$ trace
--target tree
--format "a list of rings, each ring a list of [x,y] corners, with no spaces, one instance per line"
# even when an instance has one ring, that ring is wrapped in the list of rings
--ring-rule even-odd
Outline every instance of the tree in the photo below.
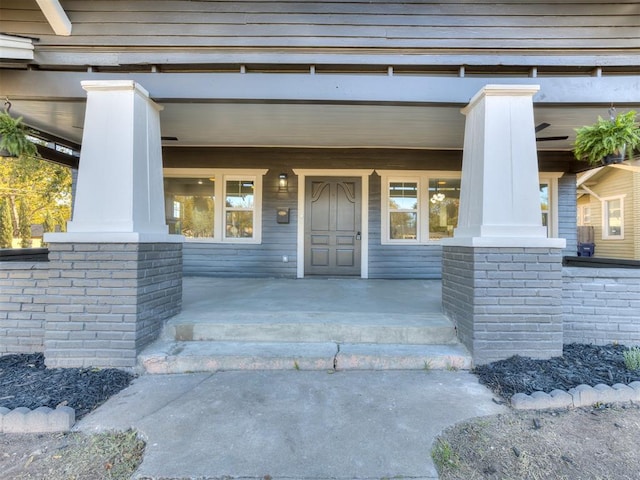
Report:
[[[8,201],[6,199],[0,198],[0,248],[11,248],[13,240],[13,228],[10,209]]]
[[[29,248],[32,246],[31,227],[31,222],[27,202],[24,198],[20,203],[19,208],[19,234],[21,241],[21,248]]]
[[[30,223],[41,224],[48,218],[48,226],[52,231],[58,225],[62,231],[71,215],[71,173],[69,168],[38,158],[24,156],[19,158],[0,157],[0,198],[8,204],[9,216],[13,231],[17,232],[20,227],[19,211],[20,205],[25,204],[26,216],[30,219]]]

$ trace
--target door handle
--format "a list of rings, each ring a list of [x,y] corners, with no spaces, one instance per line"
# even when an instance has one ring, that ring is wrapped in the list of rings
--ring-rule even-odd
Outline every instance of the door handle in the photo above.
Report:
[[[356,240],[361,240],[361,232],[358,231],[355,237]]]

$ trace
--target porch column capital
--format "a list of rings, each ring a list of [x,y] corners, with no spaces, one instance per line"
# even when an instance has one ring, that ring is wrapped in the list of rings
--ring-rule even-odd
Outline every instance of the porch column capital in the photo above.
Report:
[[[109,80],[105,81],[83,81],[82,86],[87,92],[87,103],[79,171],[73,213],[73,220],[68,223],[67,233],[47,235],[47,242],[95,242],[99,243],[124,242],[171,242],[182,241],[182,237],[169,235],[165,219],[159,111],[161,107],[151,100],[147,91],[133,80]]]
[[[548,239],[546,228],[542,226],[532,97],[540,88],[536,85],[486,85],[473,97],[468,105],[461,111],[466,117],[459,216],[453,239],[442,240],[447,245],[563,248],[565,241],[561,239]]]

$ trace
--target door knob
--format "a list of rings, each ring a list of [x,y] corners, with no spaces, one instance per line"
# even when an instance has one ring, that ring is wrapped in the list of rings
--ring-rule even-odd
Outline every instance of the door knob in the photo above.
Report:
[[[361,240],[361,232],[358,231],[356,234],[356,240]]]

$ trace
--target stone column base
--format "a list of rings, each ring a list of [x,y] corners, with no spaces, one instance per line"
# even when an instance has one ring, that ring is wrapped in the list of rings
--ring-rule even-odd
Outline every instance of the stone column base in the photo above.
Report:
[[[561,249],[557,248],[443,246],[442,296],[443,310],[456,326],[459,339],[471,352],[475,365],[483,364],[517,355],[542,359],[562,355],[563,337],[562,312],[562,260]]]
[[[44,340],[45,363],[49,367],[107,367],[132,368],[136,366],[137,353],[159,336],[164,320],[181,311],[182,295],[182,243],[50,243],[50,275],[47,291],[46,322]]]

